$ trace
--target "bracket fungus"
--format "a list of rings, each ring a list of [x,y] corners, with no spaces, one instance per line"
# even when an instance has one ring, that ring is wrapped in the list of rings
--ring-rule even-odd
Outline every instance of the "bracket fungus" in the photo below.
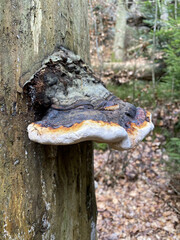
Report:
[[[36,112],[45,114],[41,120],[31,123],[28,127],[28,135],[30,140],[43,144],[54,145],[62,145],[73,144],[89,140],[108,143],[113,149],[122,150],[132,148],[148,134],[154,127],[151,121],[151,114],[143,109],[121,100],[115,96],[105,88],[104,84],[94,75],[90,67],[84,63],[80,57],[67,49],[60,47],[60,50],[47,58],[43,63],[41,68],[37,71],[25,85],[24,90],[30,99],[31,104]]]

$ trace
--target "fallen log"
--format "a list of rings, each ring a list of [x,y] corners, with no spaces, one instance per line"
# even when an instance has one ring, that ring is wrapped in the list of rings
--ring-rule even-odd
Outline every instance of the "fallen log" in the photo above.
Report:
[[[121,78],[121,73],[123,73],[123,77],[125,77],[126,74],[128,78],[135,78],[141,80],[151,80],[152,78],[152,74],[153,62],[149,60],[145,60],[139,59],[137,60],[135,60],[123,62],[107,62],[103,64],[103,68],[105,71],[108,70],[112,70],[117,75]],[[164,70],[165,64],[161,62],[162,63],[155,63],[155,74],[157,78],[159,78],[164,74]],[[120,79],[118,80],[117,78],[117,81],[120,81]]]

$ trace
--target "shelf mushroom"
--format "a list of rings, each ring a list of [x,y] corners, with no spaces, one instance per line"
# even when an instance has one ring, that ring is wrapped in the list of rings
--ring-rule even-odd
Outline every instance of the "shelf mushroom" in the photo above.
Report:
[[[30,140],[43,144],[54,145],[62,145],[73,144],[89,140],[107,143],[113,148],[119,150],[123,150],[133,148],[151,132],[154,127],[151,118],[151,114],[143,109],[121,100],[108,91],[103,84],[93,73],[89,66],[84,63],[79,56],[61,46],[60,50],[49,57],[44,61],[42,66],[28,82],[24,85],[24,90],[30,98],[30,101],[36,113],[44,114],[41,120],[31,123],[28,127],[28,135]]]

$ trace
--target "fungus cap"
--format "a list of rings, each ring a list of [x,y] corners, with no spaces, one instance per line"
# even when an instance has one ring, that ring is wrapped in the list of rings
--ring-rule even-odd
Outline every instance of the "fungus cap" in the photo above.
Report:
[[[65,145],[79,143],[79,142],[92,140],[93,141],[108,143],[113,148],[119,150],[123,150],[132,148],[138,144],[138,142],[142,141],[149,132],[153,130],[153,125],[151,121],[151,116],[149,112],[146,112],[140,108],[137,109],[136,115],[131,124],[128,118],[128,125],[127,122],[121,123],[122,127],[119,123],[113,121],[113,113],[111,113],[112,119],[108,122],[108,118],[102,120],[101,114],[106,115],[104,114],[110,111],[108,109],[105,113],[99,110],[85,109],[72,109],[64,112],[55,109],[51,109],[46,117],[40,121],[32,123],[28,126],[28,132],[29,138],[33,141],[43,144],[54,145]],[[139,119],[140,112],[145,113]],[[86,117],[89,111],[89,117]]]
[[[106,89],[103,83],[95,77],[91,69],[80,58],[72,52],[62,47],[59,52],[57,52],[44,61],[43,65],[27,83],[24,88],[29,97],[34,110],[39,113],[43,109],[45,113],[42,120],[32,123],[28,127],[28,135],[31,140],[42,144],[59,145],[75,144],[84,141],[94,141],[107,143],[113,148],[120,150],[132,148],[147,135],[153,130],[153,125],[150,113],[141,108],[137,108],[133,105],[123,101],[116,97]]]

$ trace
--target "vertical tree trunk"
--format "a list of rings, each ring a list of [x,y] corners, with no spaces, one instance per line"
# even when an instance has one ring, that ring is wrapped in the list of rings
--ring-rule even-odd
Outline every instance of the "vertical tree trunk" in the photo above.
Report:
[[[174,17],[176,21],[177,19],[177,14],[178,4],[177,0],[175,0],[174,5]]]
[[[155,72],[155,60],[156,44],[156,31],[157,27],[158,13],[158,0],[155,0],[155,17],[154,21],[153,36],[153,48],[152,59],[153,63],[152,72],[152,76],[153,92],[155,98],[155,89],[156,91],[155,87],[156,81],[155,77],[156,79]]]
[[[118,3],[117,13],[116,20],[116,32],[114,41],[113,52],[113,60],[118,61],[123,61],[124,55],[125,36],[126,30],[126,12],[124,0],[119,0]]]
[[[163,0],[160,4],[160,9],[159,7],[160,11],[160,18],[163,22],[164,20],[164,24],[167,25],[167,22],[169,18],[168,8],[168,4],[169,4],[171,3],[167,0]]]
[[[36,240],[45,239],[50,240],[76,240],[95,239],[96,213],[93,178],[92,142],[86,142],[70,146],[45,146],[29,141],[26,130],[28,124],[34,120],[34,112],[28,112],[26,100],[23,96],[22,89],[23,85],[36,70],[39,69],[44,58],[51,54],[61,45],[69,48],[79,54],[87,63],[89,60],[89,44],[87,20],[87,1],[75,0],[21,0],[17,1],[5,0],[1,0],[0,9],[0,20],[1,24],[0,35],[1,44],[0,55],[0,143],[0,239],[27,240],[31,239]]]

